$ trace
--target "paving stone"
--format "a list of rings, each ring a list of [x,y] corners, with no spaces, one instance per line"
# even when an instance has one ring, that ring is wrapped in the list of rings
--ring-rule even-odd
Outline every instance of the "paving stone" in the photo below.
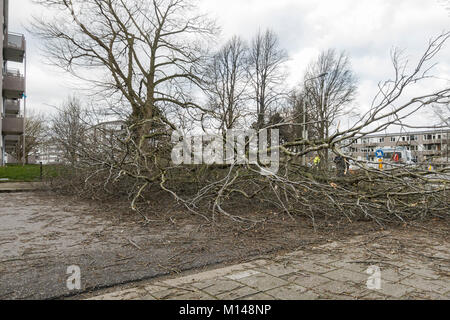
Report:
[[[160,282],[155,282],[157,283],[152,283],[144,286],[143,288],[149,293],[155,292],[162,291],[167,289],[167,285]]]
[[[193,284],[193,286],[206,292],[211,295],[216,296],[226,292],[234,290],[243,286],[243,285],[237,282],[227,279],[212,279],[214,280],[209,280]]]
[[[295,284],[289,284],[289,285],[277,288],[267,291],[265,292],[268,294],[279,300],[301,300],[307,290],[308,289]]]
[[[240,299],[246,296],[252,295],[258,293],[258,291],[252,288],[246,287],[241,287],[241,288],[221,294],[217,295],[217,298],[221,300],[235,300]]]
[[[261,272],[254,270],[249,270],[238,273],[235,273],[227,276],[225,277],[231,280],[239,280],[255,275],[259,274]]]
[[[242,272],[248,269],[251,269],[255,267],[255,265],[251,263],[246,263],[242,264],[234,265],[218,269],[212,270],[207,271],[199,273],[176,278],[174,278],[162,281],[163,282],[170,285],[175,286],[182,284],[186,284],[215,278],[238,272]]]
[[[264,259],[261,259],[253,261],[250,263],[256,267],[263,267],[272,263],[272,261]]]
[[[213,297],[202,292],[189,292],[183,294],[174,296],[170,296],[167,300],[186,300],[190,301],[201,300],[215,300],[217,299]]]
[[[408,265],[405,269],[406,272],[414,274],[427,278],[432,279],[436,279],[436,280],[440,278],[439,274],[434,271],[426,266],[416,265],[417,266],[412,266]]]
[[[360,273],[349,270],[343,269],[339,269],[323,274],[321,274],[325,277],[329,278],[333,280],[342,281],[351,281],[358,284],[362,283],[366,283],[369,276],[370,275],[365,275]]]
[[[169,289],[152,293],[152,296],[159,300],[174,299],[175,299],[188,293],[194,293],[197,291],[193,290],[188,290],[184,289],[172,288],[173,289]]]
[[[335,267],[335,269],[344,268],[344,269],[360,273],[365,273],[367,269],[371,264],[354,263],[348,262],[350,261],[346,259],[331,263],[331,265]]]
[[[398,282],[407,277],[411,275],[412,274],[406,271],[391,269],[385,269],[381,268],[381,278],[385,280],[387,280],[394,283],[397,282]]]
[[[98,295],[98,296],[87,298],[83,300],[92,300],[96,301],[105,300],[109,300],[106,297],[106,295]]]
[[[419,291],[431,291],[435,292],[439,294],[445,294],[449,289],[450,283],[448,278],[447,281],[447,285],[446,285],[441,282],[439,282],[421,277],[420,275],[414,274],[413,276],[406,278],[401,281],[402,284],[408,285],[418,290]]]
[[[398,283],[393,283],[386,281],[382,281],[381,286],[381,290],[380,288],[379,292],[385,295],[391,296],[395,298],[400,298],[405,295],[414,291],[414,288]]]
[[[291,276],[290,276],[286,279],[288,282],[297,284],[303,287],[309,288],[313,288],[322,284],[326,283],[330,281],[331,280],[318,275],[308,274],[300,274],[298,273]]]
[[[403,268],[401,269],[405,268],[406,264],[406,262],[402,260],[391,260],[393,259],[387,261],[388,265],[394,267]],[[398,259],[397,257],[396,259]]]
[[[261,291],[265,291],[288,284],[288,282],[282,279],[266,274],[261,273],[259,274],[254,275],[239,280],[239,282],[256,289]]]
[[[93,298],[90,300],[130,300],[138,298],[141,296],[146,295],[147,293],[144,289],[138,288],[133,288],[131,289],[127,289],[105,294],[99,297]]]
[[[302,261],[309,262],[307,261],[316,262],[325,262],[328,264],[341,260],[341,252],[336,250],[331,251],[333,252],[321,253],[317,253],[313,255],[309,256],[302,260],[300,261]]]
[[[295,300],[316,300],[320,299],[320,296],[316,293],[310,290],[298,295],[298,299]]]
[[[356,300],[356,298],[350,295],[343,295],[328,293],[321,292],[319,295],[318,301],[319,300]]]
[[[326,263],[319,260],[314,260],[316,261],[296,261],[296,263],[291,265],[299,269],[301,271],[306,271],[312,273],[324,273],[329,272],[336,269],[337,268],[330,264],[328,265],[323,265]]]
[[[349,296],[358,298],[363,296],[367,294],[368,289],[364,287],[359,287],[349,282],[331,281],[324,284],[318,286],[313,289],[317,292],[321,292],[330,293],[336,295],[345,296]]]
[[[295,251],[285,254],[283,257],[294,259],[303,259],[312,254],[302,250],[296,250],[298,251]]]
[[[275,300],[275,298],[265,293],[261,293],[261,292],[259,293],[245,297],[242,298],[242,300]]]
[[[273,264],[269,264],[263,268],[259,268],[255,270],[272,275],[278,277],[294,273],[299,271],[299,269],[298,268],[294,268],[290,266],[285,266],[281,264],[271,263]]]
[[[245,263],[237,265],[234,265],[223,268],[216,270],[217,273],[221,275],[221,276],[226,275],[240,271],[242,271],[255,268],[255,264],[254,264],[251,262],[247,263]]]
[[[411,293],[406,295],[405,298],[409,300],[449,300],[449,298],[444,295],[438,294],[434,292],[413,292]]]
[[[388,297],[384,295],[377,292],[373,292],[373,291],[368,294],[364,295],[364,296],[359,298],[359,300],[387,300],[388,298]]]

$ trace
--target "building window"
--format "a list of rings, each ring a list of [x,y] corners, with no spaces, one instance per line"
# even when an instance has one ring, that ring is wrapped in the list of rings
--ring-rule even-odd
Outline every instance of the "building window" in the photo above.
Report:
[[[396,137],[391,137],[390,140],[392,142],[396,142]]]
[[[379,141],[381,143],[383,143],[385,140],[385,138],[380,138]]]

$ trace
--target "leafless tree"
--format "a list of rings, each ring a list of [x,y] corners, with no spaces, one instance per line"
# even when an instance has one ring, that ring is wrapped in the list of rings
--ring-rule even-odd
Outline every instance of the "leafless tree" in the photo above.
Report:
[[[321,53],[317,59],[310,64],[305,75],[303,91],[307,98],[308,106],[308,118],[316,122],[311,127],[316,138],[326,140],[330,134],[330,128],[335,125],[338,118],[350,111],[348,108],[354,100],[357,89],[357,81],[356,77],[351,69],[349,59],[345,52],[337,53],[335,49],[330,49]],[[328,160],[328,153],[325,149],[322,155],[322,164],[326,165]]]
[[[134,181],[129,195],[136,201],[147,187],[157,185],[164,167],[168,164],[167,151],[170,141],[171,131],[176,129],[176,118],[168,119],[175,113],[182,114],[193,110],[209,111],[196,103],[193,97],[196,88],[201,88],[200,70],[207,56],[208,43],[204,40],[213,40],[217,29],[212,21],[205,16],[197,13],[193,0],[153,0],[149,1],[133,0],[35,0],[55,12],[53,20],[35,18],[31,31],[43,39],[43,49],[51,62],[90,84],[92,96],[102,97],[115,114],[124,114],[123,109],[128,110],[124,119],[126,136],[118,135],[121,140],[114,144],[114,149],[118,144],[123,148],[111,150],[110,156],[105,159],[104,155],[94,150],[88,154],[91,144],[82,149],[85,155],[79,164],[90,178],[102,176],[107,182],[118,181],[128,178]],[[108,183],[100,184],[103,190]]]
[[[284,64],[287,60],[287,55],[286,51],[280,48],[278,36],[272,30],[268,30],[263,33],[260,31],[253,39],[250,48],[249,64],[248,68],[253,90],[252,97],[256,104],[257,119],[256,120],[256,127],[259,129],[263,128],[269,111],[283,95],[285,92],[281,86],[286,78],[286,73],[283,69]]]
[[[433,109],[434,113],[437,117],[439,122],[439,125],[444,126],[445,126],[448,128],[450,128],[450,103],[449,105],[443,106],[435,106]]]
[[[61,151],[64,156],[64,160],[73,165],[76,163],[79,157],[79,151],[85,139],[86,132],[88,125],[87,125],[85,112],[82,107],[81,102],[76,96],[70,96],[61,106],[51,120],[51,125],[50,129],[51,135],[51,143],[55,145],[57,149]]]
[[[235,128],[239,120],[246,115],[246,106],[245,104],[248,99],[247,89],[249,80],[247,72],[248,50],[246,45],[240,37],[234,36],[214,55],[207,67],[205,77],[206,87],[206,91],[208,98],[208,103],[211,108],[210,112],[213,119],[217,120],[220,132],[225,132],[230,129]]]
[[[50,61],[78,77],[88,81],[97,89],[97,93],[114,100],[113,107],[130,109],[128,122],[134,125],[133,131],[140,131],[139,136],[144,136],[155,126],[163,124],[175,127],[166,117],[166,113],[172,108],[182,108],[199,107],[192,101],[188,88],[199,84],[198,68],[204,57],[201,39],[213,35],[215,27],[211,21],[195,13],[192,1],[182,0],[154,0],[150,1],[132,0],[127,1],[121,0],[34,0],[57,12],[55,20],[35,19],[32,31],[45,40],[44,49]]]
[[[29,111],[26,119],[25,120],[25,163],[28,164],[30,159],[30,156],[36,153],[45,140],[48,130],[48,129],[45,123],[45,117],[41,114],[36,113],[32,111]],[[23,139],[21,138],[15,148],[14,156],[19,162],[23,157]]]

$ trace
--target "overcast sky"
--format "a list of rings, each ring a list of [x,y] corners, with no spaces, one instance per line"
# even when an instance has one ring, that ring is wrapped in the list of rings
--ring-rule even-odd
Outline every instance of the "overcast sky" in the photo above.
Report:
[[[363,107],[369,106],[379,81],[388,79],[392,74],[392,68],[390,64],[390,50],[394,47],[401,47],[412,61],[418,58],[426,47],[428,40],[446,30],[450,30],[450,0],[326,0],[202,0],[201,8],[211,14],[222,28],[223,40],[236,34],[248,40],[260,29],[272,28],[279,36],[282,45],[289,53],[290,84],[296,84],[302,78],[306,65],[324,49],[333,48],[347,51],[351,59],[352,67],[360,81],[357,104]],[[51,112],[49,105],[58,105],[72,90],[70,80],[63,74],[50,66],[43,64],[43,59],[36,47],[38,41],[24,31],[33,13],[39,15],[43,9],[35,5],[29,0],[10,0],[10,31],[26,33],[28,48],[27,94],[29,107],[42,112]],[[443,80],[439,82],[431,82],[419,89],[425,91],[446,82],[450,85],[450,42],[437,59],[439,64],[433,73]]]

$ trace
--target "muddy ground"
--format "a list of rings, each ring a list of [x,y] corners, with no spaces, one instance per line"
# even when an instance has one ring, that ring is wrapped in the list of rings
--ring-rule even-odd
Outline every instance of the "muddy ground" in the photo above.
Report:
[[[311,246],[358,235],[368,235],[381,229],[377,224],[366,222],[316,221],[314,229],[309,218],[293,218],[271,212],[255,213],[255,218],[265,217],[266,221],[257,225],[236,223],[226,220],[220,221],[219,225],[207,223],[201,218],[161,204],[153,209],[148,221],[117,203],[99,204],[39,191],[40,192],[0,194],[0,286],[0,299],[56,299],[168,274],[225,263],[234,263],[251,260],[260,256],[294,249],[307,248]],[[448,221],[435,220],[416,227],[409,225],[389,226],[404,231],[410,228],[418,228],[427,232],[433,232],[444,241],[448,241]],[[67,268],[73,265],[80,266],[82,288],[79,292],[69,291],[66,286]]]

